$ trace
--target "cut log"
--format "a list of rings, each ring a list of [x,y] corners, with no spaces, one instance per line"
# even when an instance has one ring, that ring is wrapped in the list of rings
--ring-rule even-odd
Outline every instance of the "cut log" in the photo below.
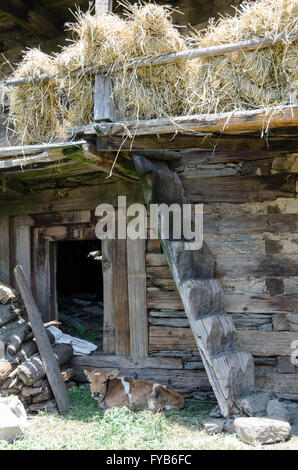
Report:
[[[18,317],[18,313],[19,313],[18,309],[14,308],[14,306],[7,304],[5,305],[0,305],[0,327],[1,327],[14,320]]]
[[[19,364],[27,360],[32,356],[38,352],[38,349],[36,341],[32,340],[30,340],[23,343],[22,346],[18,352],[14,355],[13,359]],[[51,344],[55,344],[55,339],[51,332],[47,330],[47,334],[49,338]]]
[[[57,405],[55,400],[54,399],[50,399],[52,400],[43,401],[39,403],[35,403],[30,405],[28,408],[29,412],[31,412],[44,411],[49,412],[57,410]]]
[[[44,365],[40,355],[36,354],[23,363],[18,367],[18,375],[24,383],[28,386],[34,384],[38,380],[44,377],[46,373]],[[53,347],[54,358],[55,358],[59,365],[61,365],[69,361],[73,354],[73,349],[71,345],[67,344],[59,344]],[[59,371],[59,377],[61,377],[60,369]]]
[[[9,344],[7,345],[6,352],[11,355],[15,355],[20,348],[26,337],[31,328],[30,327],[28,323],[25,323],[22,328],[21,328],[14,334],[10,340]]]
[[[46,380],[39,380],[33,385],[35,386],[24,386],[22,390],[22,396],[24,397],[28,397],[32,396],[39,395],[47,391],[51,390],[50,383]],[[68,368],[66,369],[61,371],[62,379],[63,377],[64,382],[66,382],[71,379],[74,375],[74,373],[75,373],[73,368]]]
[[[60,373],[59,364],[66,362],[73,354],[72,346],[63,344],[55,346],[56,355],[55,355],[49,340],[38,308],[26,281],[23,270],[21,266],[17,266],[14,271],[18,286],[27,310],[28,316],[38,347],[41,357],[40,361],[42,368],[45,372],[52,388],[60,412],[64,412],[70,407],[70,399],[69,394]],[[30,373],[29,369],[29,377],[32,376],[32,368]]]
[[[2,360],[4,361],[0,361],[0,382],[5,380],[14,369],[15,369],[16,365],[9,361]]]
[[[5,345],[9,344],[10,340],[13,336],[15,334],[16,334],[23,329],[26,322],[23,318],[18,319],[20,320],[14,321],[13,321],[5,325],[0,328],[0,341],[4,343]]]

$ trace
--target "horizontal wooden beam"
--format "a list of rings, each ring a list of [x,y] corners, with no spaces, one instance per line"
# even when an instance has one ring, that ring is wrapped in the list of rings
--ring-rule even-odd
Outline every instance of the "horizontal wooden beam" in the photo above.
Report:
[[[44,152],[35,156],[24,156],[24,158],[16,158],[12,159],[0,160],[0,171],[19,167],[23,169],[29,165],[33,165],[37,163],[48,163],[57,162],[65,159],[65,155],[61,153],[54,153]]]
[[[95,123],[80,127],[72,128],[68,133],[73,135],[77,134],[107,136],[119,136],[130,135],[134,137],[144,135],[173,134],[187,132],[224,133],[229,134],[254,132],[260,130],[266,132],[269,128],[272,129],[280,127],[293,127],[298,125],[298,105],[287,105],[244,111],[233,111],[224,113],[183,116],[171,118],[145,120],[126,122],[104,123]]]
[[[44,157],[47,157],[47,152],[58,150],[68,149],[73,148],[78,148],[82,147],[87,144],[85,140],[81,139],[81,140],[69,142],[59,142],[44,144],[12,146],[6,147],[0,147],[0,160],[6,157],[15,156],[23,156],[39,154],[44,154]],[[39,156],[42,157],[42,155]]]
[[[260,132],[241,135],[241,139],[232,135],[211,133],[175,133],[152,135],[134,136],[134,139],[129,139],[123,140],[123,136],[97,136],[97,149],[101,151],[145,151],[148,158],[148,152],[155,152],[159,158],[161,153],[167,154],[166,159],[171,161],[176,159],[175,151],[211,151],[215,163],[217,160],[218,152],[226,150],[224,158],[217,161],[239,161],[246,154],[248,159],[260,159],[269,157],[272,152],[288,152],[297,150],[297,143],[298,131],[293,133],[294,128],[286,128],[282,127],[272,131],[266,138],[260,138]]]
[[[290,356],[293,351],[291,347],[292,342],[298,340],[298,332],[292,332],[284,331],[280,332],[264,331],[241,330],[237,332],[239,350],[249,350],[255,356],[265,357],[280,356]],[[151,326],[149,329],[149,345],[150,351],[162,350],[165,351],[174,349],[188,351],[196,350],[196,344],[191,328],[161,327]]]
[[[214,57],[240,51],[260,49],[280,44],[285,43],[285,38],[283,34],[270,38],[260,38],[245,40],[234,43],[224,44],[200,48],[189,49],[178,52],[151,57],[139,58],[135,58],[129,63],[124,65],[118,64],[107,67],[99,67],[93,66],[80,69],[71,72],[71,75],[78,75],[83,72],[88,73],[92,73],[107,74],[113,72],[118,72],[124,69],[133,69],[171,64],[204,57]],[[37,79],[31,78],[27,78],[16,80],[7,80],[5,83],[6,86],[15,86],[24,85],[35,82],[48,81],[56,76],[50,75],[43,75]],[[294,37],[293,41],[298,38]]]
[[[20,199],[14,198],[0,203],[0,215],[10,215],[33,214],[64,211],[79,210],[94,210],[98,204],[103,202],[114,205],[118,205],[118,195],[126,195],[128,205],[134,202],[142,203],[144,199],[141,185],[135,181],[131,183],[119,181],[115,183],[108,183],[89,186],[66,187],[59,190],[53,189],[48,189],[29,193]]]

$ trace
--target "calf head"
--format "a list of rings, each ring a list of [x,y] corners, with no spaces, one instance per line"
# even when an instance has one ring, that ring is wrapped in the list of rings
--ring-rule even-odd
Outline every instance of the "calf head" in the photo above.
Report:
[[[83,370],[90,383],[90,388],[92,397],[99,400],[103,399],[105,397],[109,380],[116,378],[119,374],[119,370],[115,370],[107,372],[99,369],[95,369],[91,371]]]

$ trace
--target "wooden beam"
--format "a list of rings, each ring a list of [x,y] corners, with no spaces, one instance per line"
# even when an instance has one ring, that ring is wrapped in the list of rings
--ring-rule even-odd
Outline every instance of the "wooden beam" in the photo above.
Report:
[[[0,204],[0,215],[34,214],[52,212],[95,209],[99,203],[103,201],[113,205],[117,205],[119,193],[127,195],[127,203],[138,202],[143,203],[143,195],[141,186],[138,182],[128,183],[119,181],[115,183],[100,184],[92,186],[86,186],[63,188],[57,192],[57,189],[48,189],[31,193],[20,199],[15,199],[11,201],[5,201],[5,204]]]
[[[297,138],[298,134],[293,134],[288,132],[290,128],[279,128],[274,131],[270,130],[270,134],[264,138],[261,137],[260,133],[242,134],[241,137],[226,134],[206,133],[173,133],[165,134],[136,136],[132,139],[123,140],[123,136],[97,136],[97,149],[104,151],[123,151],[127,150],[132,151],[142,151],[143,156],[152,158],[152,151],[156,156],[162,152],[168,156],[159,159],[165,159],[171,162],[177,159],[175,154],[181,153],[181,157],[184,157],[182,151],[209,151],[215,160],[209,162],[211,163],[219,161],[238,161],[242,159],[256,159],[267,158],[271,152],[276,152],[283,153],[297,150]],[[88,131],[94,132],[93,124]],[[285,135],[278,135],[280,132]],[[225,160],[223,156],[222,152],[224,152]],[[150,151],[151,156],[147,155]],[[246,153],[247,157],[243,158]],[[217,159],[217,155],[221,153]]]
[[[9,285],[10,283],[10,234],[9,225],[10,225],[8,216],[0,216],[0,281],[1,281]]]
[[[148,322],[146,296],[146,279],[145,256],[145,240],[140,239],[132,240],[128,237],[127,242],[128,272],[128,284],[129,302],[130,324],[130,335],[131,355],[138,357],[148,357]]]
[[[12,234],[12,246],[11,259],[13,267],[18,265],[22,265],[26,279],[28,283],[28,287],[31,288],[31,228],[33,224],[33,220],[28,216],[17,216],[12,218],[12,224],[11,230]],[[13,284],[16,288],[15,282],[15,278]]]
[[[23,184],[15,180],[10,177],[7,177],[1,174],[0,175],[0,201],[3,197],[5,198],[7,193],[11,194],[12,195],[16,195],[17,198],[26,194],[27,192]]]
[[[4,160],[0,160],[0,170],[7,170],[13,168],[21,168],[22,170],[29,165],[33,165],[37,163],[44,163],[57,162],[66,158],[62,153],[51,153],[45,152],[36,156],[27,156],[23,158],[19,158]]]
[[[61,372],[56,359],[51,345],[36,304],[26,280],[21,266],[17,266],[15,269],[15,275],[28,315],[33,333],[36,340],[46,374],[56,400],[60,412],[65,412],[71,405],[69,394],[61,374]]]
[[[103,340],[103,352],[106,354],[115,354],[115,317],[114,298],[113,283],[114,265],[113,261],[114,257],[113,246],[113,240],[106,239],[102,241],[102,258],[103,280],[104,308]]]
[[[20,156],[24,157],[28,155],[42,154],[46,157],[48,156],[47,153],[53,151],[74,148],[80,148],[87,144],[86,140],[81,139],[76,141],[68,142],[59,142],[44,144],[39,144],[19,146],[0,147],[0,159],[7,157],[14,156],[12,157]]]
[[[130,63],[125,65],[125,69],[133,69],[172,64],[204,57],[214,57],[240,51],[260,49],[284,43],[285,39],[282,34],[273,38],[260,38],[245,40],[239,42],[212,46],[203,48],[195,48],[173,53],[161,55],[153,57],[138,58],[132,59]],[[5,86],[14,86],[23,85],[39,81],[47,81],[54,77],[45,75],[37,79],[27,78],[19,80],[9,80],[5,82]],[[112,0],[96,0],[96,12],[103,13],[103,12],[112,11]],[[110,67],[105,67],[89,66],[84,69],[85,73],[96,72],[104,76],[110,71]],[[118,64],[113,67],[113,72],[118,72],[124,69],[122,64]],[[81,69],[73,71],[72,76],[81,73]],[[298,37],[293,37],[294,42]]]
[[[95,77],[94,100],[94,121],[114,121],[114,109],[112,99],[112,83],[111,79],[109,75],[102,73],[104,74],[97,74]],[[95,14],[98,16],[103,15],[107,13],[112,11],[113,4],[113,0],[95,0]]]
[[[73,357],[70,362],[71,366],[77,366],[93,368],[108,368],[112,369],[116,368],[135,369],[139,368],[142,369],[183,369],[182,359],[162,357],[153,357],[143,358],[132,356],[120,356],[103,354],[92,354],[91,356]]]
[[[123,136],[129,134],[134,136],[147,135],[170,134],[189,132],[220,133],[227,134],[238,134],[259,131],[267,131],[271,129],[282,127],[296,127],[298,124],[298,105],[284,105],[275,107],[244,111],[236,111],[214,114],[206,114],[159,119],[109,123],[105,122],[72,128],[69,132],[71,135],[78,134],[106,136]]]
[[[113,242],[113,289],[115,318],[115,354],[130,354],[130,324],[129,311],[128,288],[127,265],[127,240],[116,238]]]

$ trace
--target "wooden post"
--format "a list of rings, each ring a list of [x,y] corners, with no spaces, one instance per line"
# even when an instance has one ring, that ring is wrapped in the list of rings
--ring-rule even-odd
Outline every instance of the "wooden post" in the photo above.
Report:
[[[60,412],[64,412],[70,407],[70,399],[69,394],[62,377],[61,372],[56,359],[40,314],[25,277],[22,267],[19,264],[14,271],[16,280],[26,307],[32,330],[34,334],[42,360],[46,374],[56,400]]]
[[[24,270],[25,275],[30,287],[31,287],[31,228],[33,224],[32,218],[28,216],[17,216],[12,218],[12,254],[11,258],[12,262],[12,266],[22,265]],[[14,281],[13,286],[16,287]]]
[[[94,100],[94,121],[113,121],[114,117],[113,104],[111,99],[112,91],[112,82],[110,77],[102,74],[103,75],[96,75],[95,79]],[[113,0],[96,0],[95,5],[95,11],[96,15],[101,15],[112,11]]]
[[[145,250],[145,240],[140,239],[132,240],[128,238],[127,241],[128,279],[129,304],[130,324],[130,335],[131,355],[137,357],[143,358],[148,356],[148,320],[147,313],[146,290],[147,292],[146,283]]]
[[[102,242],[102,258],[103,276],[104,298],[104,314],[103,337],[103,352],[106,354],[115,354],[115,318],[114,303],[113,280],[113,240],[105,239]]]
[[[113,269],[113,291],[115,315],[115,354],[130,354],[130,326],[129,313],[128,290],[127,263],[127,240],[116,238],[113,242],[114,247],[113,262],[114,260]]]
[[[9,224],[9,216],[0,216],[0,281],[5,283],[9,285],[10,283],[10,247]]]

